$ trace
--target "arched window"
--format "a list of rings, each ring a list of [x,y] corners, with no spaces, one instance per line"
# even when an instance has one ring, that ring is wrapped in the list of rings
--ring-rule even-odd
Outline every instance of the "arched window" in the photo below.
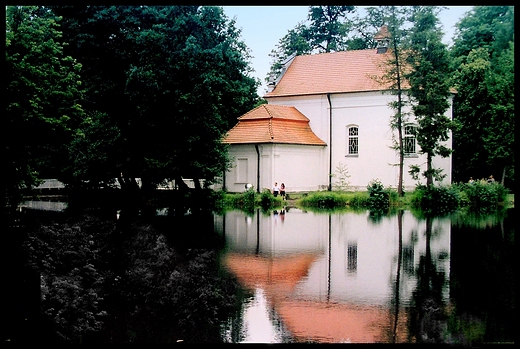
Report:
[[[357,156],[359,153],[359,129],[357,125],[349,125],[348,127],[347,125],[348,135],[348,141],[347,156]]]
[[[404,128],[404,135],[403,144],[404,152],[405,156],[413,156],[417,155],[416,129],[416,126],[412,125],[406,125]]]

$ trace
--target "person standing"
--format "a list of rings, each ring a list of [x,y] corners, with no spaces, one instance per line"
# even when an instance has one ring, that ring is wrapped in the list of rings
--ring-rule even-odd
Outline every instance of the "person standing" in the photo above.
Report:
[[[495,182],[495,180],[493,176],[494,175],[490,175],[487,181],[487,183],[491,183]]]
[[[280,191],[280,189],[277,182],[275,182],[273,187],[272,192],[275,197],[277,197]]]
[[[280,194],[283,200],[285,200],[286,196],[285,184],[282,182],[280,186]]]

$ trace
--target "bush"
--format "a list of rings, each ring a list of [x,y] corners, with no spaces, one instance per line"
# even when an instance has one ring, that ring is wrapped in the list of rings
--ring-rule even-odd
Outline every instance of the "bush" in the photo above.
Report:
[[[494,209],[500,202],[504,202],[507,197],[507,189],[502,185],[498,183],[475,182],[470,184],[468,183],[461,186],[462,191],[467,199],[467,203],[472,209],[483,210],[485,211],[490,209]]]
[[[420,185],[415,189],[411,202],[414,207],[421,208],[425,213],[434,214],[447,214],[456,211],[459,205],[459,193],[455,186],[432,186],[428,187]]]
[[[380,180],[377,179],[372,181],[368,184],[367,189],[369,194],[369,198],[367,203],[370,211],[374,213],[383,213],[388,211],[389,205],[389,196],[390,198],[389,191],[385,190],[384,186]]]
[[[271,193],[269,189],[264,189],[260,195],[260,204],[263,209],[271,207],[274,205],[275,199],[274,195]]]

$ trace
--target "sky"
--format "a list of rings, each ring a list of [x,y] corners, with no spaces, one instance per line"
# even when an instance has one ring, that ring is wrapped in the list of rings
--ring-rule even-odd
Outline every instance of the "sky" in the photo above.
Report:
[[[258,90],[258,95],[263,96],[266,92],[266,84],[264,80],[269,70],[272,60],[269,54],[276,46],[281,38],[287,34],[288,30],[292,29],[300,22],[306,20],[308,13],[308,6],[223,6],[224,12],[230,19],[235,17],[237,29],[241,29],[242,39],[251,51],[252,59],[253,77],[259,78],[262,83]],[[471,10],[472,6],[450,6],[442,11],[439,16],[445,35],[443,41],[449,45],[455,30],[455,25],[464,15],[467,11]]]

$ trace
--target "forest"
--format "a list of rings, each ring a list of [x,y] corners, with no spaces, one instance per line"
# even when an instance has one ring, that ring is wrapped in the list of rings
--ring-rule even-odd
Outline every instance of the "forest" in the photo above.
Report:
[[[96,188],[113,186],[117,182],[123,189],[137,190],[136,177],[142,180],[141,190],[151,190],[168,180],[194,179],[197,187],[208,187],[230,166],[230,160],[221,138],[235,123],[237,118],[264,101],[256,92],[260,82],[253,77],[249,51],[233,19],[228,18],[220,6],[114,6],[56,5],[52,6],[6,6],[6,121],[4,125],[5,154],[4,159],[5,207],[15,207],[25,193],[46,178],[57,178],[69,188]],[[514,6],[476,6],[459,21],[451,47],[441,44],[437,15],[442,8],[427,6],[380,6],[367,8],[367,14],[359,17],[354,6],[310,6],[307,18],[283,37],[272,51],[272,68],[267,80],[278,74],[282,61],[291,55],[375,48],[374,36],[384,24],[389,28],[394,60],[388,64],[388,78],[395,82],[397,94],[401,91],[400,78],[411,84],[408,93],[417,102],[413,112],[425,122],[418,137],[424,152],[453,156],[453,182],[466,182],[469,177],[482,178],[491,174],[511,191],[514,184]],[[453,120],[438,127],[428,127],[445,106],[441,103],[448,88],[455,89]],[[447,130],[453,134],[453,149],[443,149],[426,141],[433,139],[441,140]],[[388,122],[399,129],[400,104],[395,103],[396,114]],[[401,74],[400,59],[414,69]],[[431,74],[426,67],[435,67],[436,75]],[[434,178],[435,170],[424,175]]]

